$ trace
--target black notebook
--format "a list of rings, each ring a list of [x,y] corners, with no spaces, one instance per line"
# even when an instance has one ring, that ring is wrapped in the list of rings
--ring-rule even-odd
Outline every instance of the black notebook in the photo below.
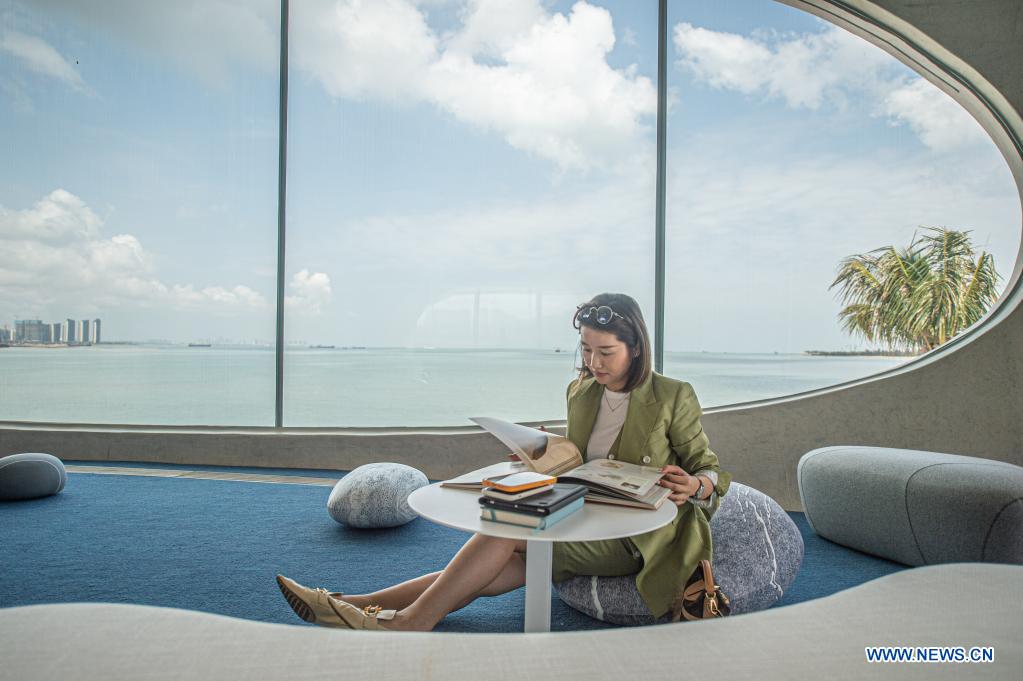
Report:
[[[584,485],[564,484],[555,484],[549,492],[513,501],[502,500],[484,496],[479,498],[480,505],[484,507],[532,515],[545,516],[557,511],[573,501],[584,496],[588,490]]]

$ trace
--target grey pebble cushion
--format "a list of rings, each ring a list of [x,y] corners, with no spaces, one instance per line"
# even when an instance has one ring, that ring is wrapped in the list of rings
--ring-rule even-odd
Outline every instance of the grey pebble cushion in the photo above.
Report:
[[[406,465],[394,463],[373,463],[358,467],[346,475],[334,486],[327,503],[328,512],[335,521],[355,528],[379,528],[401,526],[418,516],[408,505],[407,498],[414,491],[429,484],[427,477],[421,471]]]
[[[733,615],[770,608],[781,597],[794,580],[802,562],[804,550],[802,537],[794,522],[776,501],[754,488],[733,482],[711,521],[714,575],[722,590],[730,599]],[[670,614],[656,620],[650,613],[636,588],[634,575],[615,577],[577,577],[554,584],[559,597],[570,606],[594,618],[620,625],[644,625],[670,621]]]
[[[995,562],[1023,564],[1023,467],[1000,461],[936,452],[865,446],[833,446],[810,451],[800,459],[796,472],[807,521],[817,534],[838,544],[912,566],[952,562]]]
[[[0,458],[0,500],[23,500],[49,496],[60,492],[66,484],[67,476],[64,464],[55,456],[44,453],[21,453]]]

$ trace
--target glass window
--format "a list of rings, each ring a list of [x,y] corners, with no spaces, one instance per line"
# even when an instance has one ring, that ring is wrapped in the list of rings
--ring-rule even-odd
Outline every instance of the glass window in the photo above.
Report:
[[[992,255],[1001,278],[994,291],[1002,291],[1019,249],[1020,202],[1009,169],[979,125],[945,94],[883,51],[844,30],[791,7],[765,0],[719,1],[673,0],[669,6],[669,106],[667,164],[666,373],[692,382],[705,405],[721,405],[800,392],[870,375],[905,362],[908,358],[858,354],[890,347],[844,330],[839,286],[831,289],[844,258],[887,246],[900,250],[939,227],[970,232],[976,259],[982,251]],[[854,354],[814,355],[807,351]]]
[[[3,2],[0,8],[0,126],[4,131],[4,163],[0,165],[0,328],[8,346],[0,349],[0,419],[70,422],[273,425],[274,317],[277,194],[279,3],[265,0],[209,3],[146,3],[106,0],[95,2]]]
[[[539,2],[423,4],[396,0],[382,3],[292,3],[291,10],[285,426],[470,425],[466,417],[484,414],[520,420],[562,418],[565,413],[565,387],[575,374],[577,336],[570,323],[576,304],[603,290],[630,292],[652,317],[656,86],[656,3],[601,3]]]
[[[637,297],[653,330],[657,2],[445,2],[323,0],[291,4],[284,426],[464,426],[471,414],[540,421],[565,416],[564,390],[580,361],[571,318],[576,304],[603,290]],[[113,0],[91,3],[6,1],[0,14],[0,121],[7,135],[0,203],[0,420],[271,426],[274,412],[279,2],[141,3]],[[979,126],[944,93],[878,48],[811,15],[769,0],[673,0],[669,2],[665,374],[691,381],[707,407],[791,394],[878,373],[961,331],[977,314],[921,340],[882,329],[847,305],[870,298],[870,285],[841,283],[841,267],[912,265],[913,285],[930,282],[935,263],[906,253],[941,235],[963,239],[960,270],[989,255],[986,305],[1002,291],[1019,249],[1020,203],[1008,167]],[[941,313],[913,299],[919,317]]]

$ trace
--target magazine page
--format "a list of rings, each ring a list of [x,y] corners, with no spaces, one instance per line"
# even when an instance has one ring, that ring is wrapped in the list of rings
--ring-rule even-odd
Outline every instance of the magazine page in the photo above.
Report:
[[[510,449],[522,460],[532,460],[539,457],[546,451],[548,440],[547,433],[533,428],[491,417],[469,417],[472,421],[493,435]]]
[[[548,434],[548,445],[545,453],[539,458],[532,462],[533,466],[538,470],[554,476],[559,476],[571,471],[584,461],[575,444],[566,438],[552,434]]]
[[[473,417],[469,419],[485,429],[510,448],[515,455],[534,471],[556,476],[582,463],[582,458],[576,446],[567,438],[532,428],[490,417]]]
[[[592,488],[585,498],[589,501],[600,503],[633,507],[654,510],[658,509],[671,493],[670,489],[655,484],[646,494],[639,498],[627,497],[618,492],[604,488]]]
[[[644,497],[663,475],[659,468],[639,465],[611,459],[595,459],[585,463],[571,471],[569,478],[605,487],[622,493],[630,497]]]

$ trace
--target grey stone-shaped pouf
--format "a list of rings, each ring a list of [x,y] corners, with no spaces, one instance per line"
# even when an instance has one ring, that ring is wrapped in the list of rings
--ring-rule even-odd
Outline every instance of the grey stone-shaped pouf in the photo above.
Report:
[[[742,484],[733,483],[711,521],[713,544],[713,565],[717,582],[730,599],[733,615],[767,609],[779,600],[797,576],[804,556],[804,545],[802,535],[792,519],[776,501],[758,490]]]
[[[807,521],[818,535],[845,546],[912,566],[951,562],[997,562],[1023,564],[1023,467],[1004,462],[945,453],[866,446],[835,446],[808,451],[799,461],[796,475]]]
[[[733,615],[769,608],[778,600],[795,579],[803,559],[804,549],[802,537],[792,519],[772,498],[749,486],[733,482],[711,521],[714,575],[722,590],[730,600]],[[637,589],[634,575],[615,577],[577,577],[555,584],[559,597],[570,606],[594,618],[621,625],[643,625],[670,621],[670,614],[657,620],[651,615]]]
[[[0,458],[0,500],[23,500],[49,496],[60,492],[66,484],[67,476],[64,464],[55,456],[44,453],[21,453]]]
[[[373,463],[358,467],[346,475],[334,486],[327,503],[328,511],[333,519],[340,523],[357,528],[378,528],[401,526],[418,516],[408,505],[407,498],[414,491],[429,484],[427,477],[421,471],[406,465],[394,463]]]

